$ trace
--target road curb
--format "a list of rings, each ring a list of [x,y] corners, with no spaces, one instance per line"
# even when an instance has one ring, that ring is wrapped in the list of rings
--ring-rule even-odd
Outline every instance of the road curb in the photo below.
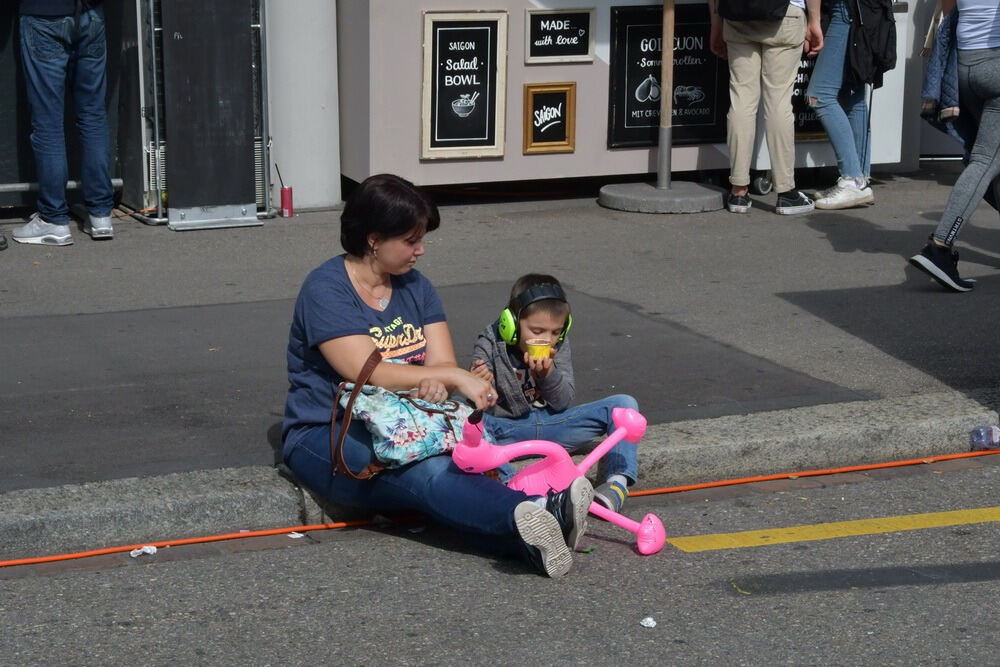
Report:
[[[972,393],[946,392],[651,425],[639,446],[640,488],[646,489],[742,477],[821,469],[918,458],[967,451],[969,430],[977,424],[1000,423],[996,409],[1000,393],[992,390]],[[0,493],[0,559],[12,559],[235,532],[279,528],[352,518],[335,509],[324,510],[309,493],[304,493],[273,467],[258,466],[201,471]]]

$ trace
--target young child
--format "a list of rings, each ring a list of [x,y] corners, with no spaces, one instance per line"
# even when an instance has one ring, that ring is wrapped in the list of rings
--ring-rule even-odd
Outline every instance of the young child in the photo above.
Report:
[[[512,288],[508,305],[495,322],[480,333],[475,343],[471,372],[494,383],[498,396],[496,404],[484,418],[484,426],[499,445],[533,439],[548,440],[562,444],[571,454],[615,429],[610,414],[615,407],[637,409],[636,399],[627,395],[615,395],[591,403],[570,407],[575,395],[574,377],[568,336],[573,321],[565,294],[558,280],[550,275],[528,274],[518,279]],[[627,487],[637,481],[637,445],[622,441],[605,456],[605,482],[595,489],[595,500],[614,511],[620,511],[628,494]],[[506,482],[511,473],[510,466],[501,470],[501,479]]]

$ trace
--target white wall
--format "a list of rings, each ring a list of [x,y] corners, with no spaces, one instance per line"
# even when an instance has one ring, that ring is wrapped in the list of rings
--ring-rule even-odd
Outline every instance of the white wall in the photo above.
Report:
[[[341,203],[340,126],[338,103],[337,0],[265,0],[266,22],[268,96],[270,117],[272,200],[274,208],[280,208],[279,180],[273,165],[279,166],[285,185],[293,187],[295,210],[332,207]]]

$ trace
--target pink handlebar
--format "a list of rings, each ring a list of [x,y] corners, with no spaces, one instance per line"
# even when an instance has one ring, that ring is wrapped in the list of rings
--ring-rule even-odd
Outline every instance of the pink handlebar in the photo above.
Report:
[[[549,491],[565,489],[575,479],[584,475],[598,460],[623,439],[634,444],[643,437],[647,424],[646,419],[634,409],[616,408],[611,413],[616,429],[577,465],[565,449],[553,441],[529,440],[497,447],[485,439],[481,411],[475,410],[463,426],[463,438],[452,451],[453,462],[464,472],[479,473],[494,469],[516,458],[527,456],[540,456],[544,458],[523,468],[510,479],[507,485],[531,495],[543,495]],[[638,523],[595,502],[589,507],[589,512],[635,534],[637,550],[644,555],[656,553],[663,547],[666,537],[665,530],[659,518],[649,513]]]

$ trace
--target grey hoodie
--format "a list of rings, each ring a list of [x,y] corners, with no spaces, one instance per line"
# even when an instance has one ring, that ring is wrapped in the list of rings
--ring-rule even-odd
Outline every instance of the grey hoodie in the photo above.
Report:
[[[474,345],[473,358],[485,361],[494,377],[494,383],[498,393],[498,401],[490,411],[496,417],[517,418],[526,414],[534,408],[525,395],[515,373],[516,368],[528,372],[523,360],[523,352],[516,347],[508,345],[500,339],[497,320],[479,334]],[[575,396],[575,385],[568,338],[556,347],[552,370],[548,376],[536,381],[537,388],[552,411],[560,412],[569,407]]]

